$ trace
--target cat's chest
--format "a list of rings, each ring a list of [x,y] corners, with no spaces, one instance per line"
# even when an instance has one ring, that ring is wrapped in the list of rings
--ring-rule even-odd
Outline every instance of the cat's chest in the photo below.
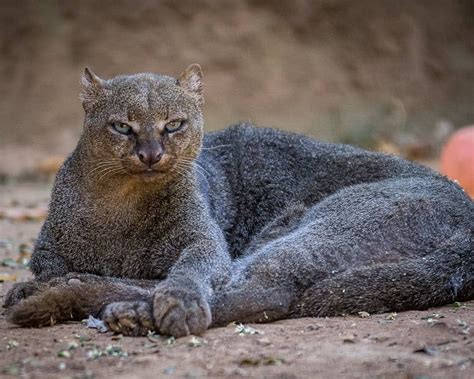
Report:
[[[89,209],[75,209],[63,222],[61,226],[57,231],[57,243],[58,253],[65,258],[71,271],[92,273],[107,276],[153,279],[163,277],[176,259],[177,250],[162,231],[162,226],[155,218],[153,214],[149,215],[147,220],[140,220],[132,214],[127,214],[120,212],[109,214]]]

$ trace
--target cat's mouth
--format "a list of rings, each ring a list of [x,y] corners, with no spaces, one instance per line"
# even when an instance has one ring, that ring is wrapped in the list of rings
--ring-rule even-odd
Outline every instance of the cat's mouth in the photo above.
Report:
[[[162,171],[156,168],[146,168],[141,171],[141,173],[148,174],[152,174],[157,172],[161,172]]]
[[[149,177],[153,177],[159,175],[164,175],[169,170],[165,170],[156,168],[147,168],[135,173],[138,174],[140,176]]]
[[[170,173],[175,165],[174,159],[173,161],[166,153],[159,161],[154,164],[150,165],[143,164],[135,165],[129,168],[129,173],[138,178],[146,180],[154,180],[162,178]]]
[[[140,166],[131,167],[128,171],[134,177],[141,180],[148,181],[158,181],[170,175],[170,173],[174,171],[175,161],[168,159],[163,158],[159,163],[158,161],[155,165],[149,166],[142,165]]]
[[[167,175],[169,170],[165,168],[161,167],[156,167],[158,168],[146,168],[139,171],[134,172],[134,176],[140,178],[141,180],[148,181],[153,181],[158,180],[166,176]]]

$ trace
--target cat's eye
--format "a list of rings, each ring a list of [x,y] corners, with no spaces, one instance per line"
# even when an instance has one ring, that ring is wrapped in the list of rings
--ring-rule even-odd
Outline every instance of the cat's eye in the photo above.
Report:
[[[177,131],[181,129],[184,124],[185,121],[181,120],[176,120],[178,121],[173,121],[168,123],[165,125],[165,129],[168,133],[172,133]]]
[[[118,122],[113,122],[112,125],[115,130],[120,133],[123,134],[127,135],[131,133],[132,130],[130,126],[124,123]]]

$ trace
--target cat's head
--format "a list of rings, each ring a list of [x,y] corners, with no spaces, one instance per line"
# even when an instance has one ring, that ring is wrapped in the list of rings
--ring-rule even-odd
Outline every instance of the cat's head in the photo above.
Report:
[[[199,152],[202,140],[203,118],[201,108],[203,104],[202,83],[202,72],[199,65],[193,64],[186,69],[178,79],[162,75],[148,73],[119,76],[106,80],[100,78],[87,68],[82,78],[83,90],[81,98],[85,114],[84,130],[82,140],[86,145],[91,157],[91,175],[112,176],[122,176],[150,182],[158,181],[184,170],[188,167]]]

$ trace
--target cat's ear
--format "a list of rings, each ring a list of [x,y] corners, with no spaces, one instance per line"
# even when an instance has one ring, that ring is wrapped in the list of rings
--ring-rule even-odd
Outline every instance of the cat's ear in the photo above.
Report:
[[[89,110],[98,102],[105,97],[105,92],[104,83],[105,81],[98,76],[90,69],[86,67],[83,74],[81,78],[82,90],[80,97],[83,106],[85,110]]]
[[[200,105],[204,105],[203,88],[203,75],[201,67],[199,64],[194,63],[187,67],[185,71],[181,74],[178,80],[178,84],[189,93],[194,97],[195,97]]]

